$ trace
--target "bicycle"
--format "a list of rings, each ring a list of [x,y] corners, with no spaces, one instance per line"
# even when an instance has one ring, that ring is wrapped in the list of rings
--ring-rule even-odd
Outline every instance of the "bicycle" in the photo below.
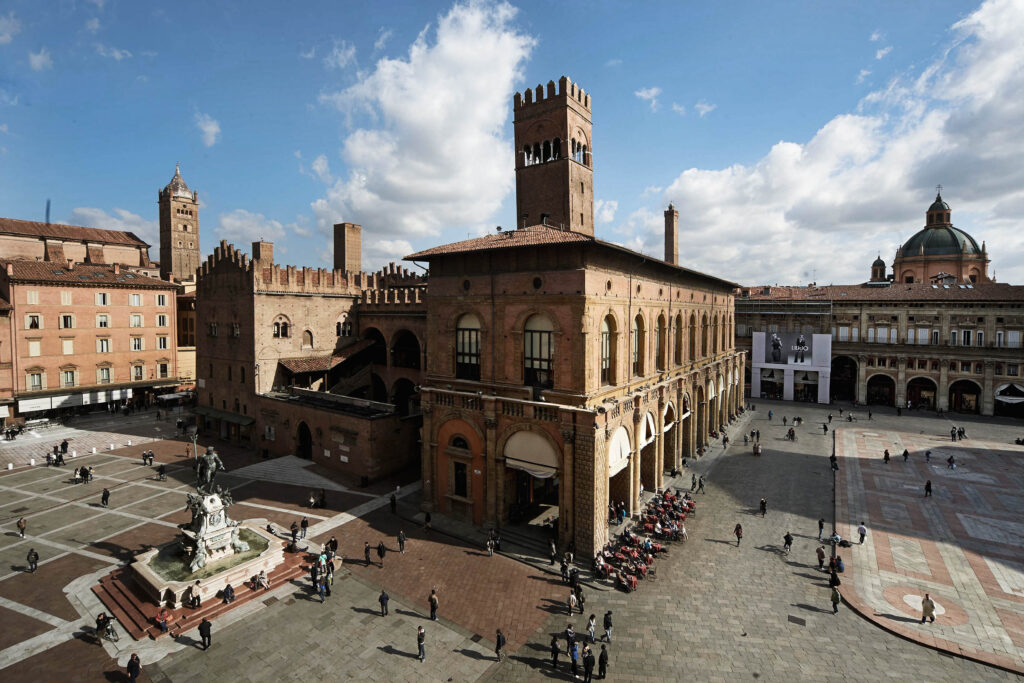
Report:
[[[119,635],[111,620],[105,626],[102,631],[96,629],[97,642],[100,642],[103,638],[113,643],[117,643],[119,640]]]

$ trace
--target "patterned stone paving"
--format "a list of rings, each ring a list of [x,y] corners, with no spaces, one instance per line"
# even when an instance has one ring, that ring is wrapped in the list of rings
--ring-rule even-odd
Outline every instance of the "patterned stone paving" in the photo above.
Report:
[[[839,532],[844,538],[856,537],[856,524],[863,519],[869,530],[864,546],[839,551],[846,561],[848,579],[844,580],[844,597],[857,609],[884,628],[927,645],[1024,673],[1024,529],[1021,491],[1024,486],[1024,447],[968,438],[954,444],[947,438],[896,431],[867,431],[856,427],[840,429],[837,438],[837,454],[842,457],[837,481]],[[923,593],[928,592],[937,604],[935,623],[920,624]],[[924,484],[932,481],[933,497],[924,497]],[[885,465],[882,455],[886,447],[893,458]],[[957,462],[954,470],[945,462],[952,455]],[[904,448],[911,452],[907,462],[901,457]]]

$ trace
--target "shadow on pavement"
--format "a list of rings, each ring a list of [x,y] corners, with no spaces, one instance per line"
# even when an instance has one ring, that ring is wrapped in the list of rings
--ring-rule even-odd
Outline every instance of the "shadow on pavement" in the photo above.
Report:
[[[790,606],[796,607],[803,610],[814,612],[831,614],[832,610],[822,608],[802,603],[797,603]]]
[[[428,616],[419,613],[401,609],[396,609],[395,612],[396,614],[415,618],[424,619],[428,619]]]
[[[399,650],[390,645],[379,646],[378,649],[387,654],[405,657],[415,659],[419,659],[418,654]]]
[[[921,621],[919,619],[903,615],[898,615],[886,613],[875,613],[874,616],[889,619],[895,621],[910,623],[917,623]]]
[[[708,542],[719,543],[729,545],[735,545],[735,540],[724,540],[720,539],[704,538],[703,541]]]
[[[463,649],[459,649],[453,650],[453,652],[473,659],[482,661],[487,660],[491,660],[490,656],[471,649],[461,648]]]
[[[361,607],[351,606],[350,609],[355,612],[365,614],[376,615],[374,616],[380,615],[380,610],[378,609],[375,610],[373,609]]]

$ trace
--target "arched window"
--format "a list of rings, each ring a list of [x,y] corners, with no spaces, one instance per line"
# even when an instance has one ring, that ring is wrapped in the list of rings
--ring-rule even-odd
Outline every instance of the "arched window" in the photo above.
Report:
[[[717,314],[714,315],[712,326],[712,354],[716,353],[720,350],[719,347],[720,332],[719,327],[719,319]]]
[[[689,348],[688,361],[693,362],[696,358],[697,330],[695,314],[691,314],[689,322],[688,338],[689,344]]]
[[[480,350],[480,332],[481,324],[477,316],[470,312],[459,317],[456,327],[456,339],[455,372],[456,378],[476,381],[480,380],[481,355]]]
[[[550,320],[542,315],[534,315],[527,320],[524,329],[524,384],[541,388],[553,388],[553,326]]]
[[[614,336],[615,324],[614,318],[609,315],[602,320],[600,330],[600,379],[602,385],[614,384],[616,367],[615,364],[615,340]]]
[[[542,160],[545,162],[550,161],[552,152],[551,145],[551,141],[544,141],[543,146],[543,155]]]
[[[542,162],[543,160],[541,152],[541,147],[539,143],[535,143],[533,147],[533,152],[531,162],[531,164],[537,164]]]
[[[590,161],[587,144],[582,146],[581,161],[584,165],[588,166],[590,165]]]
[[[339,320],[339,322],[336,322],[336,336],[341,338],[342,334],[342,324]]]
[[[557,137],[553,139],[552,154],[552,158],[558,160],[561,156],[561,140]]]
[[[674,340],[674,363],[680,366],[683,362],[683,340],[684,332],[682,314],[677,314],[675,321]]]
[[[531,163],[531,151],[529,145],[524,145],[523,150],[523,160],[524,166],[529,166]]]
[[[460,449],[469,450],[469,445],[467,440],[462,436],[457,435],[453,437],[450,443],[451,447]]]
[[[664,315],[660,315],[657,321],[655,344],[655,354],[657,369],[660,371],[665,370],[667,365],[667,356],[668,346],[666,320]]]
[[[302,337],[302,348],[313,348],[313,333],[309,330],[304,330]]]
[[[274,318],[273,327],[273,338],[288,338],[290,335],[290,325],[287,317],[282,314]]]
[[[707,315],[703,313],[701,321],[701,357],[706,357],[708,354],[708,339],[709,341],[708,319]]]
[[[634,319],[632,325],[632,365],[633,375],[637,376],[641,376],[645,374],[644,359],[646,349],[645,328],[644,322],[642,316],[638,314]]]

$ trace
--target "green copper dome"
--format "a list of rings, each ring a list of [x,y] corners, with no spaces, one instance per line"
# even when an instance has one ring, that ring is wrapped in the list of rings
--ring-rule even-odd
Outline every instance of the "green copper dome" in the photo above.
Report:
[[[957,255],[961,253],[968,254],[981,254],[981,249],[972,236],[956,228],[948,225],[942,225],[922,229],[910,238],[902,247],[902,256],[908,258],[921,255],[921,247],[925,256],[935,255]]]
[[[948,204],[941,199],[941,194],[937,194],[935,200],[928,210],[929,212],[940,211],[950,211],[950,208]]]

